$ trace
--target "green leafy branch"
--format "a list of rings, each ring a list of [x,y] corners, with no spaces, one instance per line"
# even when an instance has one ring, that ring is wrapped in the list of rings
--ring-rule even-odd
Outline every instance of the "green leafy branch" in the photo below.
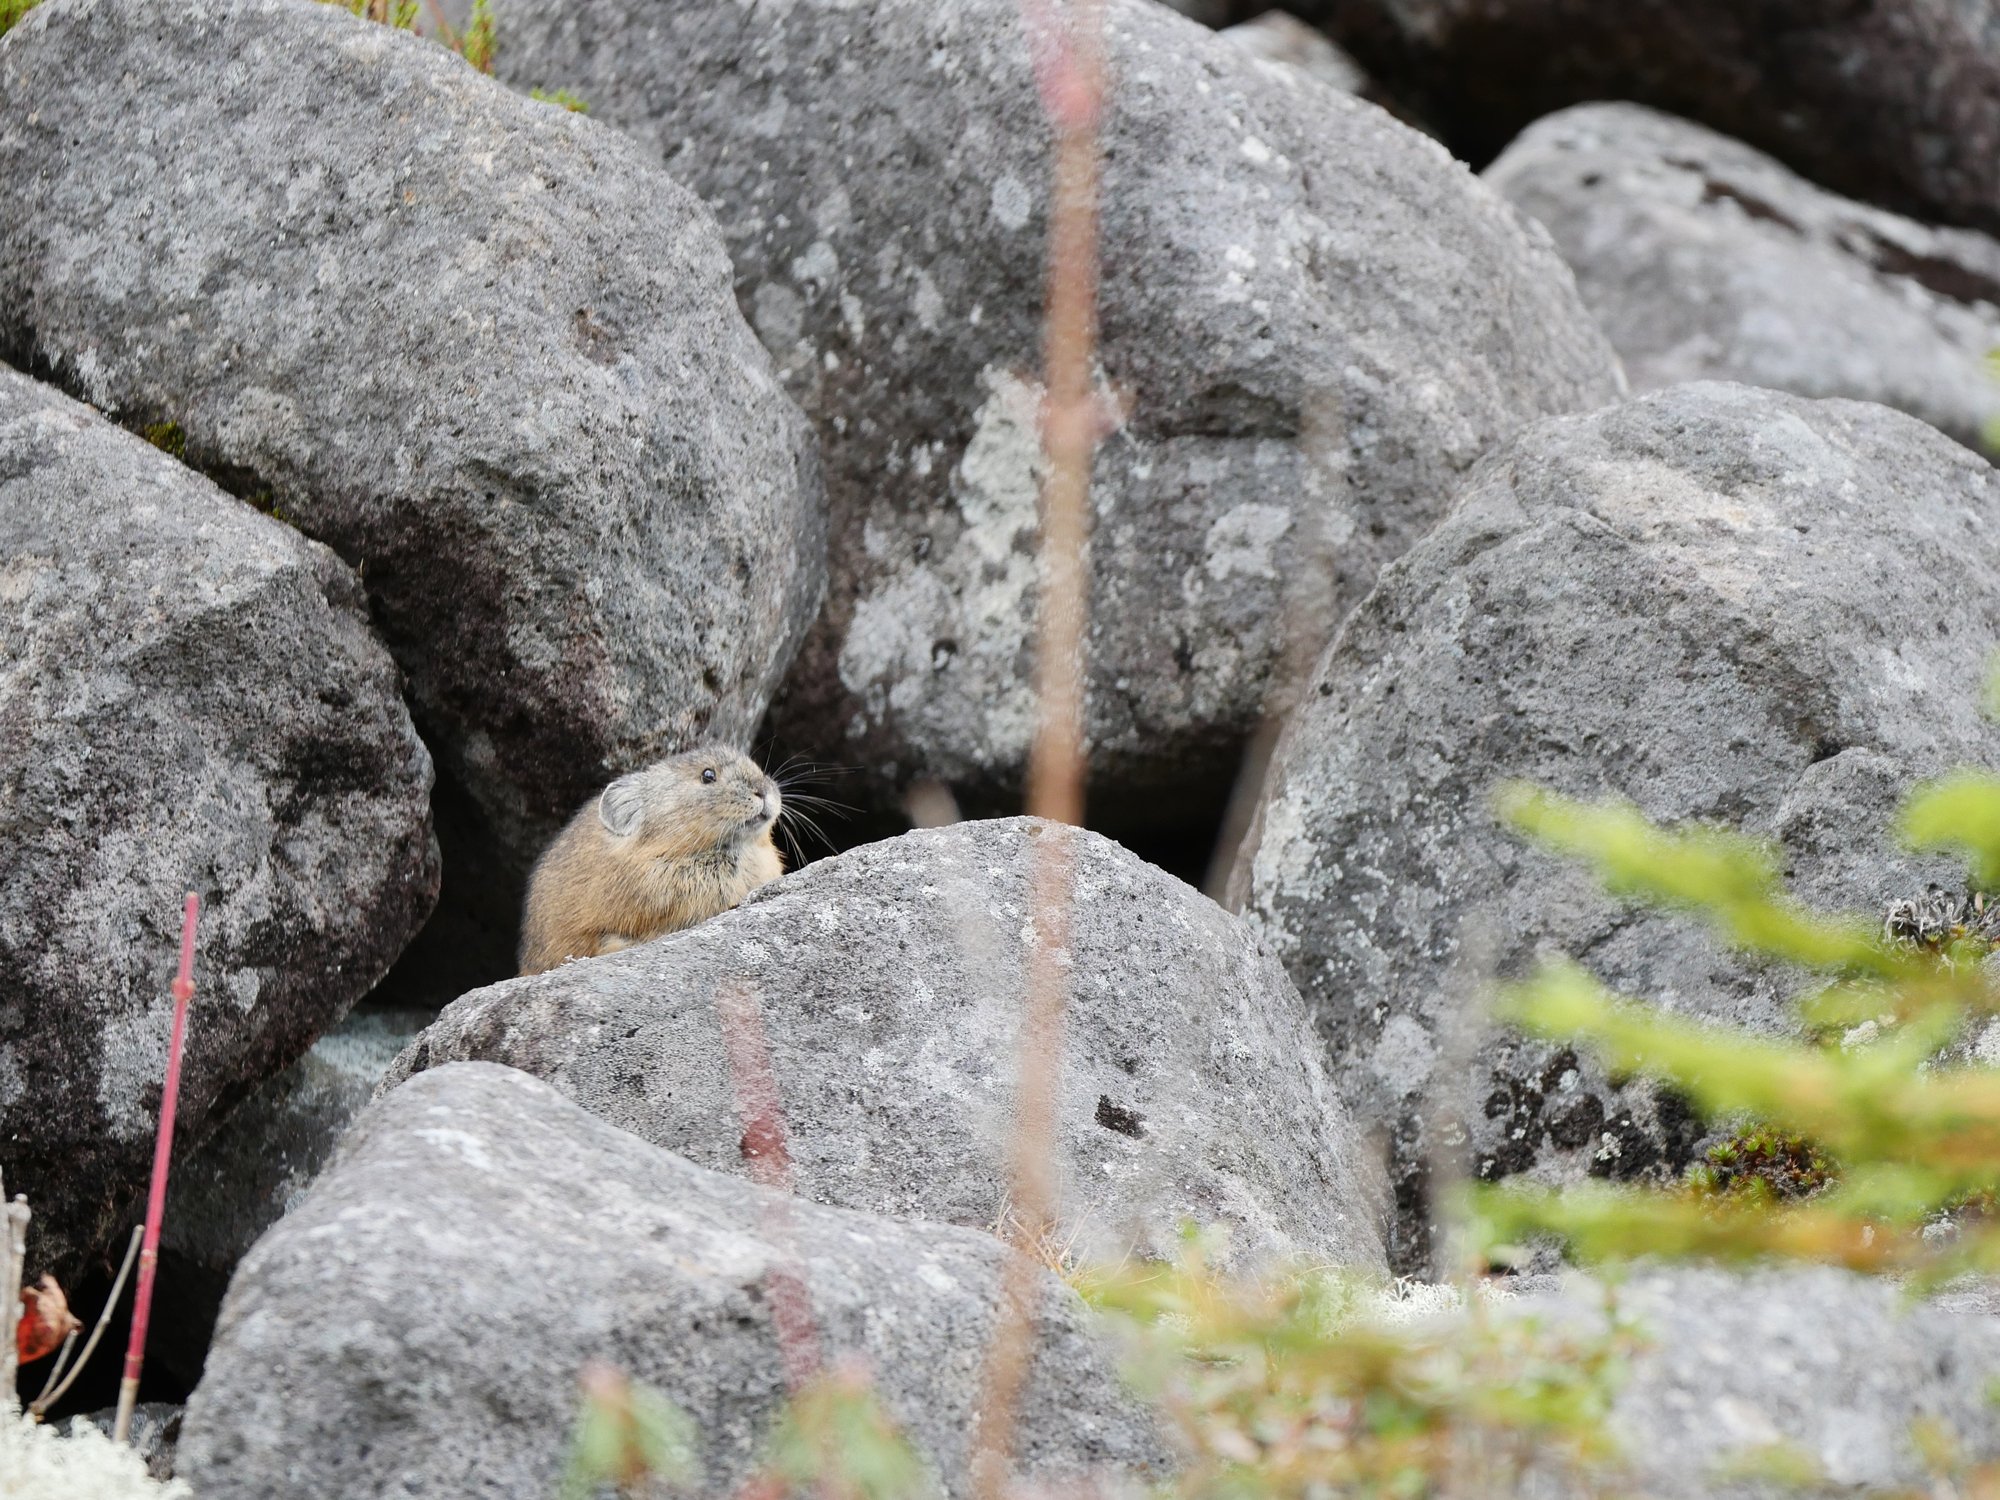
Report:
[[[1767,1257],[1833,1262],[1856,1269],[1912,1271],[1927,1279],[2000,1266],[2000,1227],[1976,1210],[2000,1196],[2000,1073],[1976,1064],[1939,1062],[1941,1052],[2000,1005],[1982,962],[1990,948],[1980,929],[1951,926],[1935,944],[1902,940],[1861,918],[1813,914],[1785,895],[1771,848],[1716,828],[1665,831],[1627,804],[1590,805],[1516,785],[1498,799],[1502,816],[1541,845],[1591,864],[1609,892],[1692,915],[1734,950],[1796,966],[1818,980],[1797,1002],[1805,1036],[1792,1041],[1687,1020],[1612,993],[1574,962],[1556,961],[1501,996],[1497,1015],[1529,1034],[1584,1046],[1611,1072],[1644,1075],[1679,1090],[1711,1121],[1747,1118],[1815,1153],[1834,1180],[1797,1203],[1767,1193],[1717,1194],[1712,1173],[1668,1190],[1590,1185],[1558,1191],[1511,1182],[1468,1190],[1477,1241],[1501,1260],[1534,1234],[1554,1234],[1586,1261],[1646,1255],[1738,1261]],[[2000,887],[2000,777],[1965,769],[1918,790],[1903,808],[1900,832],[1913,849],[1954,849],[1967,857],[1976,888]],[[1924,1229],[1956,1213],[1956,1233],[1925,1236]]]

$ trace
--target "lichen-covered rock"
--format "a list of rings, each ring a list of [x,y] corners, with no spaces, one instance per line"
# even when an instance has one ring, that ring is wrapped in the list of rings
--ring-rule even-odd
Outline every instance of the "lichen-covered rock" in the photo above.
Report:
[[[991,1228],[1003,1214],[1026,950],[1035,941],[1030,889],[1044,840],[1067,836],[1075,866],[1059,1130],[1064,1240],[1083,1258],[1120,1258],[1130,1247],[1171,1255],[1183,1220],[1228,1226],[1242,1258],[1288,1253],[1379,1269],[1378,1200],[1350,1118],[1325,1081],[1307,1017],[1282,969],[1216,904],[1100,836],[1018,818],[920,831],[814,863],[707,923],[649,944],[472,993],[451,1006],[390,1072],[385,1088],[423,1068],[465,1058],[506,1063],[540,1075],[601,1117],[712,1169],[748,1172],[717,998],[721,986],[749,985],[759,995],[799,1193],[813,1200],[869,1211]]]
[[[2000,390],[1986,358],[2000,343],[2000,243],[1975,231],[1934,229],[1817,189],[1762,153],[1691,123],[1630,104],[1592,104],[1564,111],[1530,126],[1483,175],[1489,183],[1547,227],[1577,276],[1580,291],[1615,346],[1635,389],[1647,390],[1694,379],[1729,379],[1813,396],[1873,400],[1911,412],[1971,446],[1979,443],[1982,425],[2000,411]]]
[[[1391,1263],[1423,1264],[1425,1123],[1439,1107],[1467,1118],[1478,1173],[1631,1177],[1684,1164],[1702,1129],[1673,1097],[1610,1083],[1565,1049],[1489,1037],[1466,1057],[1457,1025],[1490,964],[1519,975],[1545,950],[1579,956],[1613,986],[1684,1012],[1770,1028],[1785,1025],[1783,975],[1733,963],[1685,920],[1607,900],[1582,869],[1526,847],[1496,823],[1489,800],[1498,782],[1518,776],[1580,797],[1626,796],[1656,820],[1717,820],[1779,841],[1795,893],[1815,905],[1868,910],[1960,874],[1951,860],[1916,859],[1896,847],[1890,826],[1896,804],[1916,781],[1964,761],[2000,766],[2000,730],[1978,712],[1988,654],[2000,632],[2000,499],[1990,465],[1924,424],[1883,407],[1699,382],[1586,416],[1548,420],[1502,446],[1472,474],[1440,527],[1391,568],[1335,640],[1285,735],[1231,889],[1298,983],[1327,1043],[1338,1090],[1364,1122],[1392,1134],[1398,1208]]]
[[[1460,157],[1484,165],[1534,120],[1570,105],[1601,100],[1631,100],[1695,120],[1761,148],[1825,187],[1919,218],[2000,233],[2000,9],[1990,0],[1871,0],[1865,4],[1830,4],[1823,0],[1645,0],[1614,6],[1591,0],[1287,0],[1287,8],[1329,32],[1397,99],[1437,126]],[[1266,0],[1224,0],[1226,18],[1240,20],[1267,8]]]
[[[389,1094],[363,1116],[306,1202],[258,1243],[233,1282],[205,1374],[188,1407],[176,1468],[203,1500],[270,1500],[274,1497],[533,1496],[554,1494],[578,1403],[576,1376],[587,1360],[603,1360],[662,1391],[693,1418],[707,1496],[731,1495],[760,1453],[787,1388],[768,1277],[784,1270],[804,1282],[822,1359],[865,1358],[883,1401],[949,1494],[961,1497],[1004,1247],[979,1231],[895,1222],[799,1202],[691,1163],[589,1115],[537,1080],[515,1070],[467,1063],[427,1073]],[[1149,1417],[1122,1387],[1077,1295],[1044,1273],[1035,1353],[1014,1450],[1025,1479],[1056,1485],[1096,1471],[1130,1482],[1162,1477],[1171,1460]]]
[[[1616,399],[1616,365],[1548,242],[1432,143],[1363,103],[1256,59],[1149,0],[1113,0],[1105,8],[1112,90],[1104,130],[1102,372],[1124,421],[1103,447],[1095,474],[1089,737],[1099,806],[1115,797],[1132,821],[1174,817],[1186,793],[1220,804],[1283,653],[1288,619],[1313,650],[1378,571],[1436,518],[1446,486],[1495,440],[1534,418]],[[804,0],[788,6],[607,0],[572,7],[499,0],[500,70],[520,85],[570,86],[714,206],[735,259],[738,296],[826,445],[832,525],[830,598],[773,713],[779,742],[868,772],[878,796],[921,776],[950,782],[969,807],[1012,810],[1030,743],[1043,251],[1048,231],[1049,140],[1015,0]]]
[[[373,985],[430,911],[439,879],[428,809],[432,765],[401,701],[397,668],[370,631],[359,580],[336,556],[48,387],[0,367],[0,1160],[9,1190],[28,1194],[35,1214],[34,1256],[66,1278],[80,1257],[116,1234],[149,1172],[164,1074],[184,892],[204,898],[178,1116],[189,1141],[207,1132],[215,1110],[295,1058]]]
[[[337,550],[362,571],[376,620],[407,673],[418,727],[519,864],[608,776],[701,738],[748,739],[824,587],[823,502],[811,434],[731,300],[727,257],[710,215],[625,137],[581,115],[514,95],[439,46],[326,5],[240,0],[166,11],[152,0],[47,0],[0,40],[0,352],[139,429],[169,427],[191,463]]]

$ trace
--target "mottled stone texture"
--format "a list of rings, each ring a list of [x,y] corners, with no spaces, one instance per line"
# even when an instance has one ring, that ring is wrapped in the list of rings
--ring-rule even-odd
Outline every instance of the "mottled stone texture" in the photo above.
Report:
[[[429,1011],[355,1012],[319,1039],[295,1064],[260,1084],[201,1146],[174,1164],[171,1212],[164,1223],[161,1244],[161,1293],[172,1298],[178,1339],[174,1353],[197,1366],[235,1266],[267,1228],[304,1201],[307,1190],[398,1054],[435,1018]]]
[[[593,1113],[710,1168],[747,1172],[717,997],[723,986],[749,986],[759,999],[801,1195],[848,1208],[991,1228],[1003,1212],[1027,953],[1036,929],[1029,892],[1047,839],[1067,837],[1075,896],[1059,1119],[1063,1238],[1085,1259],[1174,1253],[1183,1220],[1228,1227],[1239,1262],[1283,1254],[1380,1269],[1379,1195],[1350,1117],[1327,1084],[1304,1008],[1280,967],[1216,904],[1104,838],[1025,818],[918,831],[813,864],[707,923],[643,946],[472,993],[451,1006],[389,1073],[388,1088],[421,1069],[468,1058],[507,1063],[544,1077]]]
[[[1437,529],[1393,567],[1336,638],[1285,737],[1231,888],[1298,983],[1327,1043],[1337,1087],[1361,1120],[1393,1135],[1398,1203],[1391,1264],[1420,1265],[1428,1249],[1424,1202],[1425,1123],[1440,1106],[1469,1117],[1478,1173],[1631,1177],[1682,1165],[1701,1130],[1672,1096],[1612,1085],[1566,1050],[1489,1036],[1468,1054],[1453,1038],[1487,965],[1518,975],[1545,949],[1578,956],[1614,986],[1679,1010],[1762,1027],[1784,1026],[1785,975],[1732,962],[1686,921],[1604,899],[1584,871],[1527,848],[1497,824],[1488,799],[1500,780],[1519,776],[1582,797],[1626,796],[1656,820],[1717,820],[1778,841],[1795,893],[1813,904],[1864,909],[1962,875],[1950,861],[1911,858],[1889,832],[1895,806],[1915,781],[1966,761],[2000,766],[2000,730],[1978,712],[1988,655],[2000,633],[2000,518],[1989,464],[1917,420],[1881,407],[1702,382],[1528,430],[1483,461]]]
[[[0,352],[138,428],[174,423],[191,463],[329,545],[361,569],[376,620],[407,673],[418,726],[517,864],[609,775],[702,738],[747,739],[821,598],[824,503],[811,434],[730,298],[728,261],[710,214],[616,130],[503,89],[442,48],[328,5],[256,0],[168,8],[150,0],[49,0],[0,40]]]
[[[1287,0],[1286,8],[1326,30],[1407,107],[1439,127],[1455,153],[1482,166],[1535,119],[1572,104],[1627,99],[1699,121],[1763,149],[1828,188],[1916,217],[2000,233],[2000,7],[1991,0],[1872,0],[1866,4],[1805,0],[1636,0],[1613,6],[1590,0]],[[1262,0],[1226,0],[1226,18],[1240,20],[1269,8]]]
[[[1648,390],[1692,379],[1729,379],[1813,396],[1874,400],[1911,412],[1969,445],[1980,445],[1982,425],[2000,412],[2000,389],[1986,358],[2000,343],[2000,242],[1974,231],[1932,228],[1818,189],[1762,153],[1694,124],[1635,105],[1601,103],[1566,110],[1530,126],[1484,174],[1485,180],[1549,229],[1637,389]]]
[[[1613,360],[1547,241],[1431,143],[1378,111],[1291,70],[1274,70],[1158,4],[1116,0],[1106,7],[1112,98],[1104,132],[1102,365],[1107,397],[1124,416],[1096,466],[1089,727],[1097,797],[1133,821],[1173,818],[1190,788],[1219,805],[1292,632],[1308,661],[1342,612],[1437,515],[1447,485],[1494,441],[1540,415],[1601,405],[1620,392]],[[1012,810],[1030,742],[1041,328],[1050,146],[1015,0],[887,0],[883,3],[602,0],[566,7],[500,0],[501,72],[520,85],[571,86],[715,208],[736,265],[736,293],[826,445],[833,531],[831,593],[772,719],[781,743],[869,771],[871,797],[920,777],[942,777],[972,806]]]
[[[1628,1465],[1620,1491],[1666,1500],[1764,1500],[1779,1492],[1805,1500],[1922,1491],[1933,1471],[1918,1443],[1918,1421],[1949,1434],[1963,1460],[1976,1464],[2000,1455],[2000,1429],[1988,1391],[2000,1370],[2000,1322],[1963,1293],[1918,1303],[1896,1284],[1822,1268],[1771,1270],[1743,1276],[1709,1268],[1640,1271],[1612,1290],[1616,1307],[1641,1338],[1627,1377],[1617,1392],[1608,1423]],[[1604,1328],[1604,1289],[1580,1277],[1502,1308],[1579,1331]],[[1780,1444],[1820,1469],[1816,1478],[1782,1486],[1742,1472],[1748,1461]]]
[[[432,764],[403,707],[395,663],[369,630],[359,581],[331,551],[248,507],[159,451],[47,387],[0,367],[0,1151],[8,1192],[26,1192],[35,1213],[32,1259],[68,1278],[84,1255],[119,1234],[149,1171],[165,1065],[184,892],[204,898],[179,1114],[184,1143],[201,1137],[219,1111],[299,1055],[379,978],[431,909],[439,879],[428,809]]]
[[[694,1419],[706,1496],[729,1496],[759,1455],[787,1389],[769,1286],[774,1270],[803,1280],[824,1359],[865,1358],[884,1404],[923,1455],[933,1483],[954,1497],[970,1493],[966,1469],[1004,1247],[977,1230],[896,1222],[796,1201],[691,1163],[593,1117],[524,1072],[463,1063],[424,1074],[384,1097],[362,1118],[306,1202],[258,1243],[233,1282],[204,1378],[189,1404],[176,1469],[203,1499],[544,1496],[555,1492],[577,1403],[576,1375],[587,1359],[605,1360],[665,1393]],[[1126,1391],[1077,1294],[1042,1272],[1036,1349],[1020,1412],[1015,1458],[1026,1479],[1057,1486],[1095,1471],[1128,1483],[1163,1477],[1171,1460],[1150,1418]]]

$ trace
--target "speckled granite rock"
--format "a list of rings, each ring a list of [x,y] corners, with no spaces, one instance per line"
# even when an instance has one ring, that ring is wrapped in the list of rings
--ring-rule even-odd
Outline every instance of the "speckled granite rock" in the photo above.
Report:
[[[1113,0],[1105,9],[1114,86],[1104,136],[1102,368],[1123,418],[1096,467],[1089,728],[1098,811],[1131,823],[1173,818],[1190,795],[1221,803],[1292,631],[1309,657],[1378,570],[1429,526],[1451,481],[1494,441],[1536,417],[1617,399],[1615,362],[1546,241],[1433,144],[1371,107],[1253,57],[1149,0]],[[500,71],[517,85],[571,86],[713,205],[735,258],[738,296],[825,444],[833,522],[830,595],[771,720],[780,744],[868,772],[849,800],[885,799],[916,778],[942,778],[970,809],[1014,811],[1030,737],[1040,361],[1048,140],[1015,0],[806,0],[784,6],[608,0],[568,7],[499,0]]]
[[[1049,824],[1016,818],[915,832],[813,864],[705,924],[643,946],[475,992],[454,1003],[394,1067],[385,1088],[425,1068],[464,1058],[508,1063],[543,1077],[601,1117],[712,1169],[747,1172],[716,993],[726,983],[756,987],[788,1130],[797,1192],[842,1207],[990,1228],[1002,1215],[1026,945],[1033,941],[1029,888]],[[1082,1259],[1118,1259],[1133,1247],[1171,1255],[1183,1219],[1228,1226],[1240,1259],[1286,1253],[1380,1269],[1379,1190],[1348,1113],[1326,1084],[1303,1008],[1280,968],[1216,904],[1098,835],[1077,833],[1060,1132],[1064,1238]]]
[[[0,1146],[8,1190],[27,1193],[34,1209],[33,1258],[67,1280],[83,1256],[118,1236],[150,1170],[172,1010],[170,993],[185,891],[204,897],[179,1118],[190,1142],[209,1130],[214,1112],[299,1055],[378,979],[426,916],[438,890],[438,863],[428,815],[432,765],[402,703],[398,670],[370,629],[358,579],[337,557],[54,390],[0,367]]]
[[[625,137],[588,118],[510,93],[443,48],[328,5],[232,0],[167,13],[153,0],[46,0],[0,43],[0,357],[37,371],[136,429],[172,424],[189,461],[336,550],[361,569],[376,621],[408,674],[416,719],[448,776],[466,786],[506,858],[525,867],[545,837],[609,776],[703,738],[748,740],[819,601],[824,580],[823,498],[813,437],[730,298],[728,260],[711,216]]]
[[[1532,125],[1483,175],[1489,183],[1549,229],[1638,390],[1696,379],[1730,379],[1811,396],[1873,400],[1916,414],[1969,446],[1979,446],[1982,426],[2000,412],[2000,384],[1986,358],[2000,343],[2000,243],[1975,231],[1935,229],[1818,189],[1762,153],[1699,126],[1630,104],[1593,104],[1564,111]]]
[[[1615,6],[1592,0],[1287,0],[1287,8],[1326,30],[1401,102],[1437,124],[1456,154],[1483,166],[1534,120],[1564,107],[1592,101],[1631,100],[1693,119],[1764,149],[1827,188],[1916,217],[2000,234],[2000,7],[1991,0],[1871,0],[1865,4],[1831,4],[1824,0],[1635,0]],[[1265,0],[1219,0],[1217,25],[1265,10]]]
[[[1489,1036],[1468,1058],[1453,1035],[1488,963],[1521,974],[1542,950],[1573,954],[1618,988],[1678,1010],[1766,1028],[1786,1025],[1784,975],[1731,962],[1685,920],[1607,900],[1583,870],[1528,848],[1496,823],[1488,798],[1501,779],[1521,777],[1582,797],[1626,796],[1656,820],[1718,820],[1779,841],[1797,895],[1818,906],[1880,911],[1883,901],[1963,876],[1952,860],[1912,858],[1889,833],[1895,807],[1914,782],[1964,761],[2000,766],[2000,729],[1978,712],[1989,652],[2000,633],[2000,521],[1991,466],[1919,421],[1883,407],[1703,382],[1669,389],[1603,412],[1544,422],[1498,448],[1472,475],[1439,528],[1390,569],[1334,642],[1285,737],[1231,889],[1298,984],[1328,1045],[1335,1084],[1361,1121],[1391,1134],[1398,1203],[1391,1264],[1421,1267],[1429,1250],[1424,1198],[1427,1123],[1441,1107],[1467,1120],[1479,1173],[1630,1177],[1681,1166],[1703,1130],[1681,1105],[1637,1082],[1616,1087],[1565,1049]]]
[[[948,1495],[969,1494],[965,1470],[1003,1246],[979,1231],[896,1222],[799,1202],[695,1165],[590,1115],[525,1073],[480,1063],[430,1071],[388,1094],[364,1115],[306,1202],[257,1244],[233,1282],[204,1378],[189,1403],[176,1468],[203,1500],[272,1500],[276,1497],[527,1496],[554,1493],[577,1404],[576,1374],[587,1359],[605,1359],[674,1399],[695,1422],[706,1496],[727,1497],[747,1473],[787,1392],[767,1277],[781,1267],[804,1280],[823,1358],[864,1357],[883,1400]],[[1026,1479],[1055,1485],[1096,1472],[1129,1483],[1162,1477],[1172,1461],[1149,1415],[1125,1392],[1077,1294],[1044,1273],[1036,1351],[1020,1412],[1016,1459]]]

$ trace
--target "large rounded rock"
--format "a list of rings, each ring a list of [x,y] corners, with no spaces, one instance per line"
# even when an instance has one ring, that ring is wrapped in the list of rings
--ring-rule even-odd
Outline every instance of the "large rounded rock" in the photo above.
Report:
[[[2000,390],[1986,358],[2000,343],[2000,243],[1975,231],[1934,229],[1817,189],[1760,152],[1693,124],[1633,104],[1593,104],[1564,111],[1530,126],[1484,174],[1485,180],[1549,229],[1637,389],[1648,390],[1692,379],[1730,379],[1814,396],[1874,400],[1909,411],[1971,446],[2000,407]]]
[[[81,1255],[116,1235],[149,1170],[165,1068],[183,893],[204,897],[179,1112],[184,1146],[207,1131],[216,1113],[300,1054],[380,977],[429,912],[439,880],[428,810],[432,764],[400,700],[397,668],[369,630],[360,583],[340,559],[53,390],[0,367],[0,1000],[0,1159],[9,1191],[26,1192],[35,1211],[35,1253],[67,1278]]]
[[[1102,372],[1123,419],[1095,471],[1089,740],[1101,808],[1122,821],[1172,820],[1194,799],[1219,808],[1293,627],[1309,660],[1348,604],[1436,517],[1446,485],[1494,441],[1534,418],[1616,399],[1616,366],[1548,243],[1425,137],[1297,72],[1277,71],[1149,0],[1106,5],[1112,94],[1104,130]],[[605,0],[573,7],[500,0],[501,70],[519,84],[566,85],[644,143],[715,208],[736,261],[737,294],[824,442],[832,516],[831,595],[773,716],[780,742],[869,772],[878,795],[920,776],[945,779],[973,807],[1013,809],[1031,736],[1040,352],[1050,146],[1015,0],[806,1],[786,6]]]
[[[786,1271],[804,1282],[822,1358],[864,1357],[883,1401],[949,1494],[962,1495],[1004,1247],[977,1231],[893,1222],[802,1203],[694,1165],[590,1116],[538,1081],[513,1070],[475,1064],[435,1070],[395,1091],[366,1114],[306,1202],[257,1244],[233,1282],[203,1380],[189,1403],[176,1468],[204,1500],[267,1500],[279,1496],[535,1496],[555,1493],[577,1404],[576,1376],[587,1360],[604,1360],[661,1390],[692,1417],[705,1473],[698,1494],[725,1497],[748,1475],[787,1392],[769,1276]],[[1072,1484],[1094,1473],[1131,1483],[1164,1476],[1171,1460],[1148,1415],[1126,1394],[1075,1293],[1043,1274],[1037,1340],[1014,1450],[1026,1480]]]
[[[397,1056],[425,1028],[432,1012],[357,1011],[318,1039],[291,1067],[263,1082],[200,1147],[174,1163],[172,1206],[160,1238],[159,1299],[171,1309],[172,1338],[156,1338],[148,1359],[193,1384],[226,1288],[237,1263],[270,1226],[305,1200],[306,1192]]]
[[[0,351],[137,428],[170,429],[191,462],[359,566],[378,622],[408,674],[418,725],[517,865],[611,774],[701,739],[748,739],[818,603],[823,583],[823,501],[811,435],[730,298],[728,259],[709,213],[623,136],[577,114],[515,96],[440,47],[326,5],[237,0],[168,13],[152,0],[46,0],[0,43]]]
[[[1642,0],[1613,7],[1594,0],[1287,0],[1287,8],[1330,32],[1385,87],[1443,133],[1457,154],[1483,165],[1533,121],[1565,106],[1605,99],[1632,100],[1690,118],[1760,147],[1828,188],[1920,218],[2000,233],[2000,10],[1989,0],[1872,0],[1862,5],[1820,0]],[[1227,15],[1237,20],[1269,8],[1264,0],[1228,0]]]
[[[1046,840],[1069,838],[1075,896],[1059,1122],[1063,1240],[1083,1258],[1118,1258],[1131,1247],[1171,1254],[1184,1219],[1227,1226],[1242,1257],[1289,1253],[1379,1268],[1378,1204],[1348,1113],[1328,1088],[1305,1012],[1281,968],[1216,904],[1100,836],[1016,818],[916,832],[815,863],[705,924],[640,947],[472,993],[451,1006],[390,1072],[387,1087],[423,1068],[466,1058],[508,1063],[542,1076],[599,1116],[713,1169],[747,1172],[717,996],[722,986],[750,985],[759,995],[799,1193],[841,1207],[992,1228],[1003,1215],[1026,954],[1036,935],[1029,890]]]
[[[1398,1211],[1392,1262],[1417,1266],[1425,1257],[1425,1123],[1440,1106],[1469,1118],[1479,1174],[1635,1175],[1683,1164],[1702,1129],[1671,1096],[1611,1085],[1565,1050],[1492,1038],[1464,1057],[1456,1019],[1491,964],[1518,975],[1544,950],[1578,955],[1612,985],[1679,1010],[1767,1027],[1784,1025],[1783,975],[1730,962],[1688,921],[1606,900],[1584,870],[1527,848],[1495,822],[1489,797],[1502,779],[1520,777],[1581,797],[1627,796],[1655,820],[1716,820],[1780,841],[1796,893],[1817,905],[1867,909],[1956,873],[1952,861],[1916,861],[1893,845],[1894,806],[1916,780],[1966,761],[2000,765],[2000,731],[1977,708],[1989,651],[2000,630],[2000,496],[1989,464],[1920,422],[1885,408],[1703,382],[1528,430],[1482,463],[1435,532],[1390,569],[1336,638],[1284,739],[1232,888],[1300,986],[1326,1040],[1339,1089],[1363,1121],[1393,1133]]]

